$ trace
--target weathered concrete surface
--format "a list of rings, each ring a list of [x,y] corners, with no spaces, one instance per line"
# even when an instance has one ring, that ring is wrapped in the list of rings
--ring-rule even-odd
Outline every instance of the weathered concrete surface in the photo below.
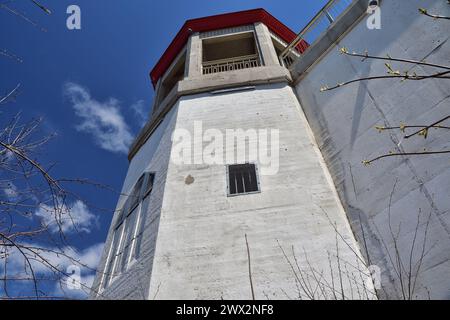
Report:
[[[320,57],[331,48],[332,48],[334,43],[348,31],[355,24],[362,18],[367,10],[368,1],[364,0],[354,0],[342,14],[310,45],[307,50],[307,54],[304,54],[301,59],[292,65],[290,69],[293,77],[298,81],[299,79],[311,65],[317,62]]]
[[[258,86],[253,90],[228,93],[209,93],[182,97],[131,161],[122,192],[127,194],[143,172],[148,170],[156,172],[155,186],[151,196],[150,209],[146,214],[142,255],[136,264],[115,279],[110,286],[96,294],[107,257],[113,230],[109,234],[91,298],[103,299],[251,299],[248,260],[245,238],[247,233],[251,258],[252,277],[256,299],[308,299],[306,292],[301,290],[291,267],[297,270],[294,254],[303,276],[316,286],[312,273],[323,274],[321,281],[327,298],[334,298],[329,288],[333,280],[342,276],[345,298],[367,298],[364,289],[367,271],[362,265],[357,245],[324,163],[293,90],[286,83]],[[181,165],[173,163],[169,158],[174,147],[171,140],[172,130],[183,128],[192,132],[195,120],[202,121],[203,129],[276,129],[280,130],[279,153],[279,172],[274,175],[260,175],[261,193],[227,198],[226,165]],[[341,293],[340,285],[335,283],[337,297]],[[193,183],[185,183],[187,176],[193,177]],[[120,198],[117,208],[121,207],[125,199]],[[315,298],[325,298],[319,291]],[[281,248],[285,250],[288,262]]]
[[[157,110],[153,114],[153,116],[140,132],[130,148],[129,157],[130,161],[133,158],[140,148],[151,135],[154,129],[164,117],[171,109],[180,97],[197,93],[207,92],[220,89],[268,83],[286,82],[292,79],[290,73],[286,68],[279,66],[263,66],[265,67],[252,68],[212,74],[204,75],[198,77],[188,78],[178,82],[162,102],[156,106]]]
[[[333,189],[331,179],[327,179],[326,169],[303,114],[291,87],[286,84],[258,85],[255,90],[220,94],[201,94],[182,97],[176,105],[177,111],[176,128],[193,132],[194,121],[202,121],[203,129],[280,129],[279,158],[279,172],[274,175],[260,175],[261,193],[227,198],[226,166],[222,164],[181,165],[171,162],[168,167],[148,299],[251,299],[245,233],[248,237],[251,257],[252,276],[256,299],[277,299],[300,298],[308,298],[299,288],[291,268],[277,242],[284,248],[294,266],[293,247],[302,272],[311,274],[308,263],[331,284],[331,269],[335,279],[339,279],[336,255],[338,242],[340,263],[352,273],[351,266],[361,265],[356,254],[358,250],[343,210]],[[363,282],[368,278],[357,273],[357,284],[343,271],[344,290],[347,298],[358,298],[356,285],[362,293]],[[336,224],[342,239],[335,232],[332,223]],[[193,183],[185,183],[188,176],[193,177]],[[235,151],[228,149],[224,142],[224,152]]]
[[[450,113],[450,80],[426,80],[422,82],[389,80],[363,82],[324,93],[319,92],[320,87],[362,77],[387,74],[383,61],[365,60],[340,55],[338,51],[341,47],[347,47],[351,51],[363,52],[367,49],[371,55],[400,57],[450,65],[450,23],[445,20],[436,20],[420,15],[417,9],[423,7],[434,13],[449,15],[450,9],[444,0],[412,1],[381,1],[382,30],[368,30],[364,18],[297,80],[296,92],[330,171],[345,209],[360,243],[364,243],[360,220],[363,226],[371,262],[383,268],[383,295],[393,299],[402,297],[400,281],[390,258],[396,259],[395,246],[389,227],[389,202],[392,194],[391,223],[393,233],[398,235],[398,250],[404,264],[403,282],[408,271],[412,244],[415,243],[412,258],[415,271],[421,255],[422,245],[429,214],[431,216],[425,249],[427,253],[417,280],[415,294],[418,298],[450,299],[450,161],[448,155],[382,159],[365,168],[360,161],[393,151],[450,150],[449,134],[443,130],[430,130],[428,138],[418,137],[405,140],[401,131],[386,131],[379,133],[373,128],[377,125],[386,126],[397,126],[401,123],[412,125],[429,124]],[[429,73],[433,69],[397,63],[392,63],[394,69],[414,71],[418,74]],[[415,231],[420,210],[419,232]]]
[[[154,99],[152,110],[151,118],[146,125],[141,131],[130,148],[129,157],[130,161],[140,148],[151,135],[153,130],[165,115],[182,96],[205,92],[218,89],[268,83],[286,82],[292,80],[290,71],[279,65],[275,50],[270,38],[270,33],[268,29],[264,24],[257,23],[254,25],[250,25],[204,33],[196,33],[190,36],[187,46],[185,73],[185,78],[177,83],[171,91],[162,100]],[[210,36],[227,35],[235,32],[254,32],[258,45],[258,51],[263,62],[263,66],[259,67],[205,75],[202,74],[202,39]],[[158,85],[156,97],[158,96],[159,86]],[[175,63],[176,59],[172,64],[172,68]]]
[[[164,191],[166,180],[166,174],[169,162],[171,146],[171,135],[175,125],[176,117],[176,107],[166,117],[142,147],[140,151],[133,159],[130,163],[128,171],[121,193],[125,195],[130,194],[134,185],[145,170],[155,172],[155,178],[148,211],[143,216],[145,225],[141,247],[141,255],[136,263],[129,267],[128,270],[115,279],[105,290],[100,290],[100,284],[111,244],[114,229],[111,226],[105,243],[105,249],[97,269],[98,269],[91,294],[91,298],[102,299],[146,299],[152,270],[154,252],[158,233],[160,212],[164,195]],[[121,208],[126,200],[126,196],[121,196],[117,205],[117,209]],[[114,226],[117,218],[117,213],[113,218],[111,225]]]
[[[260,54],[263,60],[263,64],[267,66],[280,66],[279,60],[272,42],[272,38],[270,32],[268,28],[265,24],[259,22],[254,25],[255,30],[256,40],[258,44],[261,54]]]
[[[372,298],[363,287],[367,279],[367,271],[362,265],[358,247],[326,166],[293,89],[288,84],[291,78],[288,70],[275,64],[274,49],[266,47],[262,52],[264,61],[272,61],[263,67],[202,76],[198,72],[198,56],[188,55],[188,77],[178,82],[165,99],[157,106],[153,118],[138,136],[130,154],[130,166],[122,192],[128,194],[140,175],[148,169],[157,173],[149,211],[145,215],[143,256],[99,295],[95,295],[101,278],[99,273],[94,285],[94,298],[119,299],[251,299],[247,250],[245,240],[247,234],[252,263],[251,268],[256,299],[309,298],[294,274],[300,272],[314,288],[319,276],[322,287],[314,298],[340,298],[341,289],[337,279],[343,278],[345,298]],[[279,151],[279,171],[274,175],[260,175],[261,193],[227,198],[226,168],[224,164],[181,165],[171,162],[169,158],[174,151],[171,136],[174,129],[186,129],[192,133],[195,121],[202,121],[203,129],[217,129],[225,133],[225,129],[280,129]],[[268,46],[267,32],[261,25],[256,27],[261,47]],[[99,268],[103,272],[113,231],[111,229]],[[194,35],[187,47],[188,51],[198,49],[198,35]],[[218,89],[239,87],[244,90],[229,92],[212,92]],[[229,152],[237,147],[224,145],[224,152]],[[125,199],[120,199],[117,208],[121,207]]]
[[[195,33],[189,37],[187,48],[187,54],[186,63],[185,76],[188,78],[193,77],[197,77],[201,76],[202,69],[202,41],[200,37],[200,33]]]

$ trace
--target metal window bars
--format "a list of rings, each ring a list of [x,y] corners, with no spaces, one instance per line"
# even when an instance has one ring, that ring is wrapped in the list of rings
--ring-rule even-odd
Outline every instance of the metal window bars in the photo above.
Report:
[[[252,193],[259,191],[259,183],[257,175],[257,169],[255,164],[251,163],[246,164],[230,165],[227,167],[228,183],[228,196],[236,195]]]

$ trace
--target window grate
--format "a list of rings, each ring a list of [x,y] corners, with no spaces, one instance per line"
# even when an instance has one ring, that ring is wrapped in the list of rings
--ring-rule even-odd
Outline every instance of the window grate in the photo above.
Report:
[[[228,165],[228,195],[236,195],[252,193],[259,192],[259,183],[257,173],[257,169],[255,164],[240,164],[236,165]]]

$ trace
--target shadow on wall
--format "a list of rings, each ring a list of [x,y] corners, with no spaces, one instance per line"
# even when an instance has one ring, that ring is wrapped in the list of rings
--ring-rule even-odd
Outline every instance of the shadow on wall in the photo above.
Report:
[[[446,1],[434,0],[422,1],[414,0],[405,5],[404,1],[382,1],[381,8],[382,28],[378,30],[368,30],[364,18],[311,67],[296,86],[297,95],[323,155],[351,224],[361,246],[366,242],[371,260],[382,268],[384,292],[380,298],[403,298],[402,278],[398,276],[398,266],[389,260],[399,252],[405,262],[413,241],[423,241],[423,233],[428,228],[427,254],[417,278],[414,298],[448,298],[450,282],[450,229],[449,220],[450,204],[447,191],[450,187],[450,165],[446,156],[388,158],[374,163],[369,167],[363,167],[362,161],[395,150],[403,152],[427,149],[438,150],[450,149],[449,140],[434,130],[426,140],[419,137],[407,140],[403,139],[404,134],[401,130],[377,133],[375,126],[397,126],[406,121],[410,124],[432,123],[448,112],[448,100],[450,96],[450,81],[431,79],[421,81],[377,80],[362,82],[321,93],[320,88],[324,85],[331,85],[362,77],[386,74],[385,62],[344,56],[337,51],[344,46],[351,52],[364,53],[367,49],[370,55],[384,57],[388,54],[393,57],[420,60],[448,65],[450,24],[447,20],[437,20],[421,15],[417,8],[424,7],[434,13],[449,12]],[[428,69],[412,65],[392,63],[393,68],[427,73]],[[390,232],[391,226],[398,238],[394,241]],[[414,261],[418,257],[421,253],[414,253]],[[415,243],[416,249],[421,247],[421,243]],[[415,231],[418,222],[420,231]]]

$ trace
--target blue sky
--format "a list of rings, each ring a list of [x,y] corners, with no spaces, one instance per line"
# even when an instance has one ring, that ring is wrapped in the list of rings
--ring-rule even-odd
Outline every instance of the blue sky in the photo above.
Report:
[[[117,190],[121,189],[128,165],[126,150],[144,122],[149,111],[153,95],[149,72],[185,21],[192,18],[263,7],[297,33],[327,1],[323,0],[257,1],[220,0],[210,1],[191,0],[163,1],[137,0],[41,0],[53,12],[50,16],[37,9],[29,0],[1,1],[8,2],[10,7],[18,9],[48,31],[44,32],[5,10],[0,9],[0,49],[5,49],[23,58],[22,64],[0,55],[0,96],[21,82],[21,93],[16,102],[8,105],[9,111],[0,115],[0,123],[9,115],[21,110],[24,119],[42,116],[44,120],[43,130],[48,133],[58,133],[42,155],[42,160],[58,163],[52,172],[55,176],[85,178],[109,185]],[[87,230],[73,236],[71,240],[80,253],[95,264],[95,259],[106,237],[117,198],[116,194],[85,187],[79,185],[76,189],[88,203],[94,203],[96,207],[110,209],[104,212],[79,204],[77,209],[88,211],[83,217]],[[81,8],[81,30],[67,30],[66,25],[66,8],[74,3]]]

